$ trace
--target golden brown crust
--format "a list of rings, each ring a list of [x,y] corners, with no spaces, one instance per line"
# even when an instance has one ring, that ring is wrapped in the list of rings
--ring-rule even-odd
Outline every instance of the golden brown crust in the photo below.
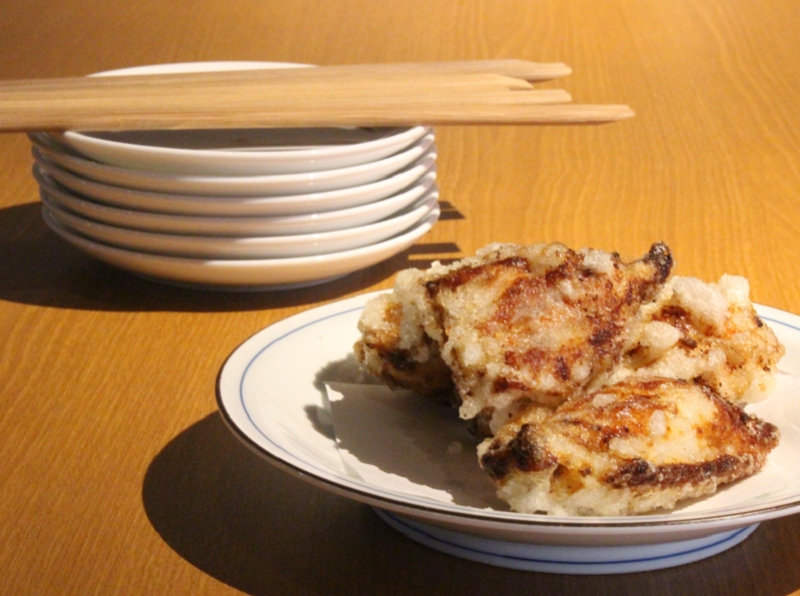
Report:
[[[451,369],[462,401],[462,416],[471,418],[487,407],[504,408],[520,398],[555,406],[612,366],[620,359],[627,337],[627,332],[641,304],[652,298],[668,275],[672,265],[669,249],[657,243],[643,259],[629,264],[622,262],[617,254],[597,251],[574,251],[561,245],[540,246],[501,251],[482,261],[471,263],[430,278],[425,283],[427,298],[445,339],[441,346],[442,356]]]
[[[652,301],[641,309],[640,318],[631,334],[631,342],[618,367],[605,378],[599,380],[601,384],[632,376],[666,376],[700,382],[712,388],[723,397],[740,405],[761,400],[772,391],[778,362],[785,351],[773,332],[760,318],[748,297],[749,288],[745,278],[724,275],[718,284],[705,284],[693,278],[673,277]]]
[[[627,332],[640,304],[652,298],[669,274],[673,263],[668,247],[656,243],[642,260],[624,264],[618,254],[586,249],[577,252],[559,244],[531,246],[495,245],[451,266],[435,266],[425,272],[407,271],[399,275],[392,296],[370,302],[360,323],[362,337],[355,347],[356,356],[372,373],[384,379],[390,386],[408,388],[427,395],[454,394],[463,418],[474,418],[479,412],[511,407],[518,400],[557,404],[617,362],[625,345]]]
[[[412,346],[402,346],[400,329],[403,319],[403,305],[385,296],[369,305],[380,322],[373,324],[361,324],[362,337],[354,346],[354,354],[358,361],[362,362],[372,374],[381,378],[391,387],[409,389],[423,395],[430,395],[449,400],[453,399],[454,391],[450,370],[440,357],[438,344],[426,335],[422,334]]]
[[[517,509],[531,495],[513,494],[515,482],[523,478],[535,479],[540,493],[532,502],[545,510],[564,509],[573,514],[600,513],[636,513],[657,506],[669,509],[679,500],[712,492],[717,486],[751,475],[762,468],[768,454],[778,443],[779,432],[776,426],[750,415],[721,397],[708,387],[681,380],[656,378],[645,380],[631,380],[574,398],[543,418],[539,411],[530,416],[524,413],[482,446],[480,464],[501,489],[506,488]],[[648,508],[644,509],[638,503],[648,503]]]

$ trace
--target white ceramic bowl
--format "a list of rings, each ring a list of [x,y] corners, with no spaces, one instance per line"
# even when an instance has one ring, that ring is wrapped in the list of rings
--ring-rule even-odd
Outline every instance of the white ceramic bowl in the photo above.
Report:
[[[427,174],[419,183],[389,198],[359,206],[326,212],[297,215],[257,217],[252,216],[236,217],[195,216],[145,212],[111,206],[95,202],[53,185],[48,185],[45,179],[40,185],[40,196],[46,205],[52,204],[91,220],[119,227],[160,233],[248,237],[257,236],[306,234],[343,229],[364,225],[382,220],[410,206],[431,190],[434,185],[435,175]]]
[[[128,169],[188,175],[209,175],[230,176],[299,173],[343,168],[379,160],[405,149],[429,131],[429,127],[418,126],[409,128],[264,129],[157,131],[131,131],[107,133],[85,133],[70,131],[56,136],[60,141],[95,161]],[[91,76],[148,75],[154,74],[267,69],[307,66],[297,64],[262,62],[198,62],[135,67],[100,73]]]
[[[234,196],[251,196],[288,195],[327,191],[368,184],[392,175],[412,164],[434,147],[434,133],[428,133],[404,150],[389,157],[364,164],[343,168],[317,172],[234,177],[197,175],[193,176],[137,171],[98,163],[68,152],[42,135],[31,135],[34,158],[41,163],[53,163],[73,173],[92,180],[116,186],[154,192],[223,197]]]
[[[370,224],[330,232],[285,236],[247,237],[191,236],[146,232],[102,224],[70,213],[49,202],[44,204],[50,219],[65,228],[92,240],[115,247],[146,253],[180,257],[215,259],[248,259],[281,258],[326,254],[358,248],[381,242],[405,231],[415,225],[437,207],[438,192],[433,191],[408,208],[386,219]]]
[[[43,217],[48,226],[66,241],[87,254],[105,263],[128,271],[142,277],[174,285],[223,290],[284,290],[324,283],[379,263],[409,248],[430,230],[439,217],[438,205],[423,220],[406,232],[384,241],[364,247],[330,254],[278,259],[248,259],[226,260],[193,259],[149,254],[117,248],[90,240],[67,229],[51,217],[47,208],[43,206]]]
[[[148,192],[124,188],[93,181],[71,173],[57,165],[47,162],[35,163],[33,170],[34,176],[41,185],[50,188],[55,187],[54,182],[80,196],[102,203],[127,209],[165,213],[213,216],[266,216],[317,213],[357,206],[381,200],[420,183],[427,174],[435,177],[435,151],[429,151],[418,161],[397,173],[381,180],[364,185],[337,190],[297,195],[261,197],[211,197]]]

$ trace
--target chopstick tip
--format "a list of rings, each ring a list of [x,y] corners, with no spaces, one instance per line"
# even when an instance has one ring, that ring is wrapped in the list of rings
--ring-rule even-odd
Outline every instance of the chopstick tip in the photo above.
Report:
[[[554,63],[553,69],[561,76],[567,76],[572,74],[572,69],[567,65],[563,63]]]
[[[635,111],[627,105],[622,105],[624,106],[620,106],[619,118],[620,120],[627,119],[631,118],[635,116]]]

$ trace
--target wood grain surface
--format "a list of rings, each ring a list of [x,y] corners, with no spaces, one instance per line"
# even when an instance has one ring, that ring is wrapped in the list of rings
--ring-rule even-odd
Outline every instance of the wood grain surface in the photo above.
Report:
[[[216,411],[215,378],[228,355],[246,338],[273,322],[313,306],[390,285],[399,269],[466,255],[491,242],[561,241],[573,247],[594,246],[634,258],[659,239],[671,245],[679,273],[714,280],[725,272],[747,276],[757,302],[800,314],[800,60],[800,4],[791,0],[572,1],[332,0],[196,0],[104,2],[97,0],[28,0],[6,3],[0,13],[0,80],[74,76],[135,65],[206,60],[255,60],[322,64],[511,58],[569,64],[572,75],[537,87],[566,89],[576,103],[628,104],[637,116],[616,124],[587,127],[450,126],[437,128],[439,182],[446,215],[415,247],[377,266],[320,287],[281,293],[218,293],[180,289],[148,282],[94,261],[60,240],[42,221],[28,138],[20,134],[0,135],[0,588],[2,594],[281,594],[750,594],[785,596],[800,590],[800,519],[796,516],[763,524],[747,541],[720,555],[685,567],[623,576],[560,576],[509,571],[471,563],[426,549],[389,529],[367,508],[315,488],[262,462],[228,433]]]

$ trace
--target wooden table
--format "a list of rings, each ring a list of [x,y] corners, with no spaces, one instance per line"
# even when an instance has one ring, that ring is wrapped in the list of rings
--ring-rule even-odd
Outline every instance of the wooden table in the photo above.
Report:
[[[240,444],[223,425],[215,403],[215,379],[225,359],[244,339],[271,323],[316,305],[390,285],[398,269],[469,254],[491,241],[530,243],[559,240],[573,247],[592,246],[638,257],[657,239],[669,243],[680,273],[713,281],[726,272],[748,277],[754,301],[800,313],[800,55],[800,4],[787,0],[572,1],[328,0],[196,0],[104,2],[94,0],[6,2],[0,14],[0,79],[65,76],[135,65],[198,60],[254,60],[329,63],[412,61],[510,57],[569,63],[574,74],[559,82],[579,103],[628,103],[638,114],[633,120],[601,127],[440,127],[437,131],[440,188],[448,214],[416,247],[375,267],[321,287],[284,293],[217,293],[178,289],[145,281],[93,261],[58,238],[42,221],[27,137],[20,134],[0,136],[0,594],[496,594],[527,593],[614,594],[790,594],[800,589],[800,516],[764,523],[746,542],[720,555],[685,567],[623,576],[560,576],[510,571],[468,562],[426,549],[386,527],[368,508],[310,486],[266,464]]]

